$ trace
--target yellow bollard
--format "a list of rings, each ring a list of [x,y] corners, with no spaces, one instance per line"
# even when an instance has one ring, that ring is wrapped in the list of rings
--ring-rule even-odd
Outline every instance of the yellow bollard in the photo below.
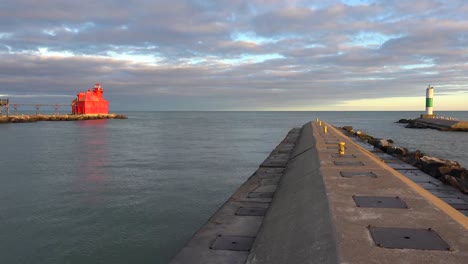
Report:
[[[319,121],[318,117],[317,119],[316,117],[316,123],[320,122]]]
[[[328,130],[327,126],[324,126],[324,134],[327,134]]]
[[[338,145],[339,154],[342,155],[346,154],[345,153],[345,142],[339,142]]]
[[[322,121],[319,121],[319,126],[322,126]]]

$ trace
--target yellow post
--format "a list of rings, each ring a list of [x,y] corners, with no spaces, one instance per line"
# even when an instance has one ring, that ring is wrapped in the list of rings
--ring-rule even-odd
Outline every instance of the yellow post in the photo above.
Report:
[[[338,147],[339,153],[340,155],[344,155],[345,153],[345,142],[339,142],[338,145],[339,149]]]
[[[322,121],[319,121],[319,126],[322,126]]]
[[[319,121],[318,117],[317,119],[316,117],[316,123],[320,122]]]
[[[324,126],[324,134],[327,134],[328,130],[327,126]]]

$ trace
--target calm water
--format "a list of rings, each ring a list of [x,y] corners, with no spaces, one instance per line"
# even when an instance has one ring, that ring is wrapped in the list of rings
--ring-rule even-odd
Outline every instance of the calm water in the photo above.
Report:
[[[457,160],[467,167],[468,133],[462,133],[407,129],[393,122],[401,118],[414,118],[419,114],[414,112],[149,112],[131,112],[128,120],[104,120],[73,122],[43,122],[24,124],[0,124],[0,236],[0,263],[166,263],[221,204],[255,171],[259,164],[282,139],[292,127],[299,126],[318,117],[337,126],[351,125],[374,136],[393,139],[399,145],[421,150],[432,155]],[[442,114],[468,120],[468,112],[455,112]]]

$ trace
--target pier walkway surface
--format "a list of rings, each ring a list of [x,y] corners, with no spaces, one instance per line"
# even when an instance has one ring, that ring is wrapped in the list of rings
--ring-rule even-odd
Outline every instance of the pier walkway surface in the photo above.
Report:
[[[229,199],[192,238],[170,263],[383,263],[465,263],[468,258],[468,218],[464,215],[390,166],[361,145],[342,134],[339,130],[328,125],[328,134],[317,122],[306,123],[301,129],[292,129],[286,137],[272,152],[259,168]],[[338,154],[338,142],[346,142],[345,155]]]

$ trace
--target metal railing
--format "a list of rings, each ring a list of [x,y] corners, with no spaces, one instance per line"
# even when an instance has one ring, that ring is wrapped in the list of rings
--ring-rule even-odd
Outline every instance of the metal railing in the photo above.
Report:
[[[33,107],[35,110],[35,115],[40,115],[41,109],[41,108],[48,107],[53,107],[54,113],[55,115],[59,115],[59,111],[61,106],[71,107],[71,104],[19,104],[15,103],[11,104],[9,103],[8,99],[0,99],[0,116],[2,116],[2,112],[6,110],[6,116],[9,117],[11,108],[13,108],[13,115],[18,115],[18,111],[20,107]]]

